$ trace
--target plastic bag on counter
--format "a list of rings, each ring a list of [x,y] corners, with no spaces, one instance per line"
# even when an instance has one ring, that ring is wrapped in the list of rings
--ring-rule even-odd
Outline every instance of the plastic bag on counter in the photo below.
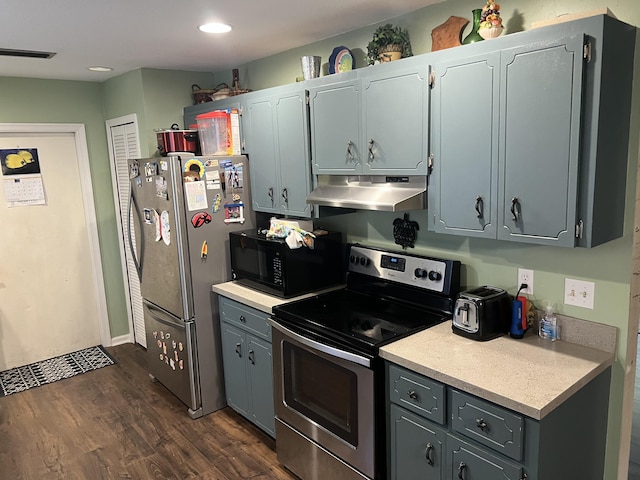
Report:
[[[304,230],[300,227],[298,222],[279,219],[275,218],[270,218],[270,228],[266,235],[267,238],[284,238],[290,249],[295,249],[305,247],[313,249],[315,236],[313,233]]]

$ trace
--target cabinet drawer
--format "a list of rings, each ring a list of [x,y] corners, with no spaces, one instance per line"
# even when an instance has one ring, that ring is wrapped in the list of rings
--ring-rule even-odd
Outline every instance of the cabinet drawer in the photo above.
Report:
[[[452,429],[515,460],[522,460],[523,452],[523,431],[524,419],[520,416],[500,407],[454,389],[450,389],[450,408],[452,419]]]
[[[388,378],[389,400],[430,420],[441,424],[445,424],[446,418],[446,407],[445,386],[428,378],[392,364],[388,364]]]
[[[446,442],[447,456],[446,470],[444,478],[473,479],[490,479],[513,480],[521,480],[525,478],[522,466],[477,448],[470,444],[448,433]]]
[[[271,340],[271,329],[267,322],[267,314],[225,297],[220,297],[220,304],[221,320],[237,326],[242,329],[250,332],[266,340]]]

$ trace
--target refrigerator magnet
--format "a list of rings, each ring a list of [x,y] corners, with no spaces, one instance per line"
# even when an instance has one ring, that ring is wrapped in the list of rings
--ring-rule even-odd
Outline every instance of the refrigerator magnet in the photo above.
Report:
[[[199,174],[196,172],[188,171],[182,173],[183,181],[184,182],[192,182],[199,181],[200,179]]]
[[[231,223],[244,223],[245,222],[243,207],[245,206],[241,203],[235,203],[233,204],[225,204],[225,217],[224,222],[228,224]]]
[[[150,177],[154,176],[158,174],[158,167],[157,163],[153,162],[149,162],[145,163],[145,175],[146,177]]]
[[[215,213],[219,211],[221,206],[222,199],[220,194],[216,194],[212,206],[212,213]]]
[[[153,213],[153,209],[144,208],[143,210],[144,222],[147,224],[154,224],[155,222],[155,216]]]
[[[199,159],[193,158],[185,162],[184,168],[185,173],[189,171],[196,172],[201,179],[205,173],[204,165]]]
[[[139,164],[137,160],[133,160],[130,162],[129,169],[129,175],[130,179],[138,178],[140,174],[139,169]]]
[[[201,212],[194,214],[191,219],[191,222],[194,228],[198,228],[205,224],[207,224],[211,222],[211,216],[209,213],[205,212]]]
[[[154,218],[153,224],[154,222],[155,226],[155,241],[157,242],[161,240],[162,238],[162,234],[161,230],[162,228],[160,218],[160,214],[154,209],[153,208],[152,214]]]
[[[220,190],[221,186],[220,175],[218,170],[207,170],[205,174],[206,186],[207,190]]]
[[[168,169],[168,162],[165,160],[161,160],[160,163],[160,170],[165,171],[169,170]]]
[[[156,192],[156,196],[163,199],[168,200],[167,186],[167,182],[165,177],[163,176],[157,176],[156,179],[155,184]]]
[[[188,182],[184,183],[184,189],[188,211],[193,211],[197,210],[208,209],[208,203],[205,186],[203,181],[197,181],[195,182]]]
[[[161,231],[161,236],[163,241],[167,246],[170,245],[170,230],[169,215],[168,211],[164,210],[160,215]]]

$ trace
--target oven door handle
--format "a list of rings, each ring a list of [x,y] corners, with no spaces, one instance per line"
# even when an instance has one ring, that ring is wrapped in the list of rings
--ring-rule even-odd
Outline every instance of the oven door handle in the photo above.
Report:
[[[268,323],[274,328],[278,330],[285,335],[310,348],[317,350],[334,357],[338,358],[370,368],[371,366],[371,360],[368,358],[327,345],[310,339],[291,330],[283,326],[272,318],[268,318]]]

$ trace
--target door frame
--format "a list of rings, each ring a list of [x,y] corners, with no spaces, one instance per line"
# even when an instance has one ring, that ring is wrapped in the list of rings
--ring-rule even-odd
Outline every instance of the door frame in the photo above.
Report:
[[[109,323],[102,265],[101,260],[97,223],[90,170],[90,166],[85,127],[84,124],[46,123],[0,123],[0,134],[10,133],[23,134],[73,133],[74,137],[80,182],[85,214],[85,221],[88,237],[88,243],[94,275],[93,279],[97,303],[99,329],[102,346],[108,347],[112,345],[112,341]]]

